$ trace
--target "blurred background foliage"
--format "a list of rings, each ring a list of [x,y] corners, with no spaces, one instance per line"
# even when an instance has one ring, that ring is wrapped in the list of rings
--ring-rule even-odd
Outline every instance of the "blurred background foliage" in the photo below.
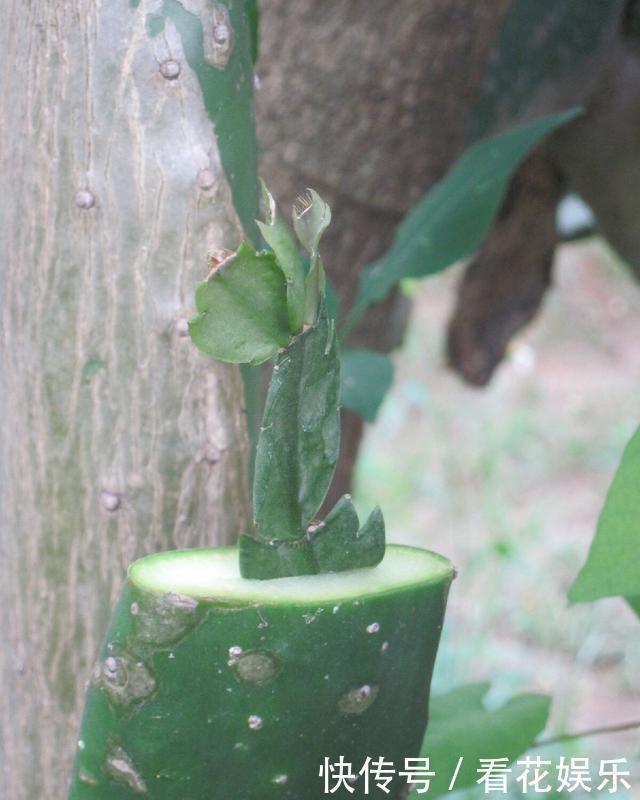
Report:
[[[355,500],[365,508],[378,501],[386,511],[389,539],[424,546],[445,553],[458,567],[434,681],[436,695],[464,683],[490,679],[489,706],[499,704],[517,691],[547,692],[553,699],[549,727],[553,732],[573,731],[640,718],[640,641],[637,618],[621,599],[613,598],[590,604],[569,606],[565,595],[584,561],[606,493],[625,446],[637,424],[640,368],[635,349],[640,332],[640,292],[623,266],[601,240],[595,237],[559,248],[556,283],[537,322],[517,338],[492,384],[483,391],[469,388],[447,370],[441,354],[445,323],[460,275],[460,267],[424,282],[404,284],[415,303],[404,348],[395,356],[396,378],[374,426],[368,427],[356,474]],[[638,730],[562,743],[539,751],[545,758],[576,755],[603,758],[627,757],[639,770],[640,750]]]

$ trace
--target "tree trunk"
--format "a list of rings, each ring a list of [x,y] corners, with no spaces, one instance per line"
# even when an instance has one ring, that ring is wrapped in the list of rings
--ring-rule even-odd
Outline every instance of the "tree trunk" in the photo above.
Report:
[[[246,479],[248,454],[239,370],[207,361],[190,343],[187,328],[195,283],[204,276],[206,250],[237,246],[242,234],[196,71],[189,66],[179,30],[168,15],[159,33],[161,3],[119,0],[97,3],[10,0],[2,30],[1,164],[6,183],[0,228],[3,246],[0,363],[0,510],[0,604],[2,608],[0,710],[0,796],[13,800],[57,799],[65,797],[85,682],[128,563],[142,554],[171,548],[226,543],[249,525]],[[215,35],[221,9],[202,0],[186,0],[177,11],[202,24],[205,37]],[[236,34],[224,46],[246,47]]]

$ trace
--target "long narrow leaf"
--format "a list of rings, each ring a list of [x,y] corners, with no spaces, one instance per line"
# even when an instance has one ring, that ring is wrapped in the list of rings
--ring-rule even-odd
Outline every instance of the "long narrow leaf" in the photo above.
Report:
[[[357,318],[367,306],[384,298],[393,286],[403,279],[422,277],[439,272],[459,260],[472,254],[480,245],[495,217],[510,177],[526,154],[545,136],[577,115],[580,110],[572,109],[516,127],[498,136],[480,141],[464,153],[445,178],[432,189],[405,218],[398,228],[393,245],[384,257],[365,268],[362,274],[351,321]]]

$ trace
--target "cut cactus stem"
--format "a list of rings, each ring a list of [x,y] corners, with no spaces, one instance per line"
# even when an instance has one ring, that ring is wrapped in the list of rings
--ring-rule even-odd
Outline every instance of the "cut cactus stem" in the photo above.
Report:
[[[131,800],[142,797],[152,800],[318,800],[327,795],[320,767],[345,759],[358,779],[348,785],[362,795],[364,777],[356,775],[368,757],[392,762],[397,773],[404,770],[405,758],[418,756],[427,723],[429,688],[454,567],[445,557],[417,548],[391,545],[379,566],[343,572],[268,580],[247,580],[240,577],[236,547],[166,552],[134,562],[90,681],[69,799],[74,800]],[[370,782],[369,796],[399,798],[407,791],[403,777],[395,775],[387,793]],[[342,785],[328,796],[346,798],[355,796]]]

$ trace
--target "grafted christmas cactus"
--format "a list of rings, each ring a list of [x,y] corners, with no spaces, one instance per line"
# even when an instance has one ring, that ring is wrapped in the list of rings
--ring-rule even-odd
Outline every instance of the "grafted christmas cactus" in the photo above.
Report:
[[[241,535],[239,547],[161,553],[139,560],[129,570],[127,584],[91,679],[70,798],[112,800],[145,796],[154,800],[221,800],[318,799],[324,795],[320,769],[341,761],[358,768],[370,757],[383,757],[401,771],[406,758],[417,756],[426,725],[429,688],[453,568],[445,558],[421,549],[385,545],[384,520],[376,507],[361,526],[350,496],[344,495],[323,521],[316,518],[333,476],[339,449],[339,358],[334,323],[326,314],[324,269],[317,248],[330,219],[330,209],[313,190],[294,209],[294,231],[309,257],[308,271],[286,224],[278,217],[273,199],[264,188],[267,218],[259,227],[272,252],[256,252],[244,243],[236,252],[213,258],[209,276],[196,290],[197,315],[189,325],[194,343],[210,356],[231,362],[258,364],[276,356],[256,453],[253,501],[255,531]],[[407,787],[396,773],[385,788],[369,787],[371,797],[400,797]],[[331,796],[351,798],[353,785],[345,781]]]
[[[349,496],[342,497],[323,522],[315,518],[331,483],[339,451],[340,431],[339,405],[340,367],[334,321],[327,318],[325,302],[325,273],[319,253],[320,237],[331,221],[329,206],[312,190],[295,205],[293,218],[296,235],[309,256],[309,269],[306,277],[302,258],[285,222],[278,216],[274,200],[263,185],[267,219],[259,228],[273,253],[256,253],[246,245],[215,266],[196,292],[197,317],[189,324],[194,343],[210,356],[227,361],[258,364],[276,355],[257,448],[253,497],[255,536],[243,535],[240,541],[240,566],[242,577],[262,579],[347,570],[377,565],[384,557],[384,520],[377,507],[362,526]]]

